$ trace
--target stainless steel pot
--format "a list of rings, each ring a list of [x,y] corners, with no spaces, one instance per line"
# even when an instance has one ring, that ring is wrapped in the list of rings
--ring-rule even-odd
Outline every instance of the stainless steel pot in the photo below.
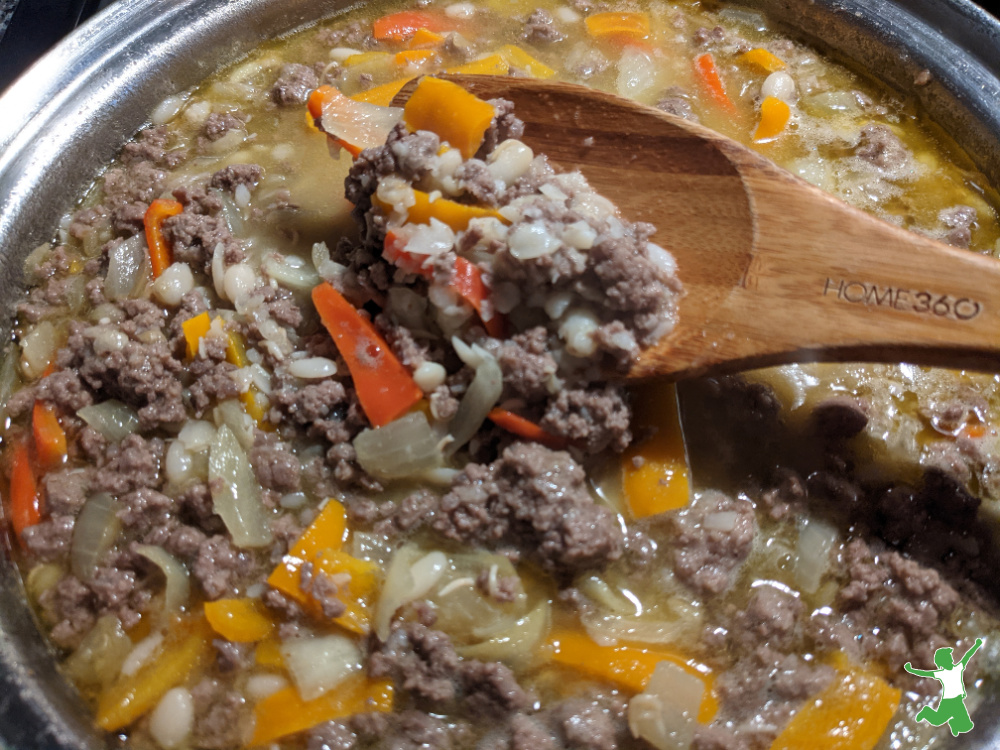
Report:
[[[21,261],[34,246],[51,238],[53,227],[121,146],[145,123],[148,111],[168,95],[191,86],[222,65],[234,61],[267,39],[353,6],[345,0],[120,0],[60,44],[0,97],[0,306],[9,311],[20,293]],[[956,137],[996,186],[1000,178],[1000,23],[966,0],[744,0],[784,21],[794,33],[862,70],[870,71],[897,87],[912,91],[915,75],[926,69],[932,72],[932,83],[914,90],[931,117]],[[9,750],[51,750],[105,747],[108,740],[94,731],[89,713],[58,672],[26,603],[27,598],[13,562],[9,534],[0,548],[0,741]],[[992,696],[978,712],[976,729],[955,745],[971,750],[1000,747],[1000,698]]]

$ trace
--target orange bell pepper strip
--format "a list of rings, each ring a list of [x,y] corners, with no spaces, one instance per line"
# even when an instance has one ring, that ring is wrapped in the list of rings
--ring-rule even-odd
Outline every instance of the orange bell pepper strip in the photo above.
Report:
[[[662,648],[620,645],[616,646],[600,646],[584,633],[564,629],[555,631],[549,636],[548,647],[553,661],[574,669],[618,684],[634,693],[642,692],[648,683],[658,663],[662,661],[670,661],[704,682],[706,690],[697,716],[698,722],[709,723],[718,711],[718,701],[713,692],[714,676],[708,667],[693,661],[676,652]]]
[[[284,668],[284,660],[281,650],[281,641],[276,637],[270,637],[257,643],[254,656],[256,664],[265,668],[280,669]]]
[[[267,638],[275,630],[275,623],[260,600],[244,598],[245,599],[221,599],[204,603],[204,611],[206,619],[214,631],[229,641],[244,643],[261,641]]]
[[[790,120],[791,110],[789,105],[782,100],[775,97],[766,97],[761,104],[761,118],[753,137],[754,143],[761,143],[773,140],[784,130]]]
[[[321,552],[328,549],[340,550],[347,536],[346,513],[344,506],[338,501],[330,499],[319,514],[306,529],[272,572],[267,581],[269,585],[290,596],[297,597],[301,595],[299,584],[299,571],[304,562],[310,562]]]
[[[444,44],[446,37],[440,34],[431,31],[426,28],[419,28],[414,33],[407,43],[407,49],[413,50],[439,47]]]
[[[97,726],[107,731],[117,731],[131,724],[153,708],[167,691],[186,682],[190,675],[210,657],[212,634],[202,616],[176,623],[164,642],[162,654],[132,675],[122,675],[99,696],[96,717]]]
[[[736,109],[734,104],[726,92],[725,88],[720,76],[713,57],[710,53],[704,53],[695,58],[694,66],[697,76],[713,100],[720,106],[728,111],[735,113]]]
[[[776,72],[785,69],[786,63],[771,52],[763,48],[755,48],[743,54],[742,59],[747,62],[758,66],[767,72]]]
[[[41,498],[38,490],[27,439],[15,445],[10,482],[10,515],[12,526],[19,539],[24,530],[39,523],[41,519]]]
[[[508,75],[510,65],[507,59],[498,53],[486,57],[466,63],[461,65],[449,67],[445,69],[445,73],[467,75],[498,75],[496,76]]]
[[[856,668],[840,672],[828,686],[797,712],[773,742],[769,750],[799,750],[806,747],[812,750],[872,750],[883,735],[900,703],[901,691],[892,687],[879,677]]]
[[[349,576],[348,582],[339,589],[337,598],[344,603],[347,609],[342,615],[333,619],[334,623],[358,635],[366,635],[370,632],[371,608],[380,580],[380,568],[374,563],[356,558],[340,550],[326,550],[315,557],[314,561],[315,570],[331,577]],[[318,617],[322,613],[317,603],[311,598],[304,602]]]
[[[409,39],[422,30],[438,33],[451,30],[456,27],[455,21],[444,16],[419,10],[405,10],[389,14],[378,19],[373,24],[373,35],[376,40],[401,42]]]
[[[401,363],[369,320],[361,315],[347,300],[328,283],[324,282],[313,289],[312,298],[321,320],[333,339],[350,372],[362,408],[373,426],[380,427],[392,421],[406,412],[424,396],[407,369]]]
[[[192,359],[198,354],[201,339],[207,334],[213,322],[207,311],[202,313],[182,321],[181,325],[186,344],[186,352],[188,359]]]
[[[409,76],[362,91],[352,95],[350,98],[359,102],[363,102],[380,106],[390,106],[396,96],[406,84],[410,82],[416,76]]]
[[[563,437],[548,432],[535,423],[510,411],[500,408],[494,408],[486,416],[496,425],[518,436],[556,450],[566,449],[568,441]]]
[[[319,724],[360,713],[392,711],[394,686],[386,680],[370,680],[360,674],[349,678],[336,688],[315,699],[307,701],[303,700],[294,686],[287,687],[260,701],[255,708],[255,730],[249,746],[261,746],[269,744],[282,737],[307,730]]]
[[[459,256],[456,260],[451,285],[455,291],[476,310],[488,334],[495,338],[501,338],[505,335],[506,323],[505,317],[494,310],[488,321],[483,316],[483,310],[489,295],[489,291],[482,278],[482,272],[478,266]]]
[[[655,427],[657,431],[653,436],[630,447],[621,458],[623,496],[634,519],[640,519],[686,506],[690,499],[690,475],[674,387],[641,390],[636,394],[635,413],[641,427]]]
[[[144,216],[144,226],[153,278],[157,278],[172,262],[172,254],[163,235],[162,224],[165,219],[180,214],[183,210],[182,204],[175,200],[167,199],[156,199],[151,203]]]
[[[468,92],[456,83],[426,76],[420,82],[405,105],[403,118],[411,131],[426,130],[436,133],[441,139],[460,151],[465,159],[472,157],[479,148],[496,112],[492,105]]]
[[[511,223],[496,210],[486,207],[463,204],[441,197],[431,201],[428,192],[414,189],[415,204],[406,208],[406,221],[413,223],[428,224],[433,217],[448,226],[455,232],[467,230],[470,220],[477,218],[495,218],[505,224]],[[380,208],[388,215],[392,210],[392,206],[380,200],[377,195],[372,195],[372,202]]]
[[[419,66],[436,56],[433,50],[404,50],[399,52],[394,56],[394,60],[397,65],[403,67],[412,65]]]
[[[520,47],[508,44],[499,48],[497,54],[511,66],[527,73],[532,77],[542,79],[547,79],[556,75],[556,71],[533,57]]]
[[[588,34],[596,39],[616,38],[624,40],[632,39],[637,40],[645,39],[650,33],[650,21],[648,15],[644,13],[626,12],[603,12],[586,17],[585,23]]]
[[[63,463],[67,455],[67,441],[66,434],[58,419],[54,406],[41,401],[36,401],[33,408],[32,423],[36,457],[42,470],[46,470]]]

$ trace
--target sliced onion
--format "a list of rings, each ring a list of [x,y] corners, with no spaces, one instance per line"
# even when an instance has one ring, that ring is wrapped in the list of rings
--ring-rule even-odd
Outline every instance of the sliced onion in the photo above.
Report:
[[[104,687],[111,683],[118,674],[124,661],[132,649],[132,641],[124,631],[117,616],[109,614],[101,617],[75,650],[64,662],[63,668],[76,684],[94,687]]]
[[[77,411],[77,416],[111,442],[119,442],[127,436],[137,430],[139,423],[139,419],[135,411],[121,402],[114,399],[84,407]]]
[[[263,261],[262,270],[279,283],[286,287],[295,291],[309,291],[320,283],[321,279],[316,271],[305,265],[298,267],[292,266],[283,257],[276,254],[270,254]]]
[[[596,613],[588,613],[581,616],[581,621],[590,637],[600,643],[609,643],[626,642],[652,644],[675,644],[687,637],[700,626],[701,617],[680,618],[672,620],[642,618],[616,615],[603,615]]]
[[[323,636],[296,638],[282,642],[281,653],[285,664],[302,699],[308,701],[317,698],[335,687],[353,673],[362,670],[363,655],[357,645],[350,638],[336,634]]]
[[[424,413],[416,411],[378,428],[364,430],[355,438],[354,443],[358,462],[365,471],[378,478],[390,479],[408,477],[439,467],[442,463],[441,438],[430,426]]]
[[[157,566],[164,574],[166,582],[164,596],[163,611],[166,615],[179,611],[188,602],[190,594],[190,584],[188,571],[184,565],[162,548],[150,545],[137,545],[135,551]]]
[[[261,547],[271,543],[272,537],[260,488],[245,452],[233,432],[224,424],[218,431],[210,449],[209,466],[209,483],[211,488],[215,512],[221,517],[232,536],[234,544],[239,547]]]
[[[447,566],[447,560],[442,552],[426,553],[416,545],[408,544],[398,550],[391,559],[379,599],[374,623],[376,635],[384,642],[388,637],[392,618],[399,607],[426,595],[442,576]]]
[[[323,131],[346,143],[362,149],[374,147],[384,144],[390,132],[401,119],[403,112],[402,108],[386,107],[356,101],[345,96],[340,95],[325,107],[317,124]]]
[[[131,650],[121,666],[120,673],[125,676],[131,676],[135,674],[154,657],[158,654],[165,639],[163,632],[154,632],[135,645]]]
[[[10,397],[20,383],[20,379],[17,370],[17,358],[12,356],[5,356],[0,363],[0,423],[6,418],[7,408]]]
[[[529,662],[537,652],[538,647],[548,630],[549,620],[549,605],[546,599],[523,617],[503,621],[490,628],[489,638],[477,644],[458,648],[458,652],[463,658],[478,659],[485,661],[502,661],[513,666],[522,666]]]
[[[48,320],[42,320],[23,337],[20,343],[21,349],[21,365],[23,373],[30,379],[40,378],[54,358],[56,349],[58,345],[58,334],[53,323]]]
[[[701,679],[671,661],[661,661],[657,665],[645,690],[629,702],[628,721],[630,732],[634,737],[644,739],[659,750],[686,750],[690,747],[697,724],[696,719],[705,690],[705,684]]]
[[[334,282],[348,270],[346,266],[331,260],[328,248],[325,243],[322,242],[313,244],[312,253],[312,261],[317,272],[322,279],[329,282]]]
[[[822,519],[801,517],[798,523],[798,536],[796,544],[796,561],[794,570],[795,582],[803,593],[815,593],[831,564],[831,552],[838,540],[838,531],[833,525]]]
[[[140,281],[144,281],[149,272],[148,255],[143,234],[137,234],[124,241],[113,245],[108,251],[108,269],[104,287],[105,295],[112,300],[119,300],[127,298],[134,294]]]
[[[120,531],[120,523],[117,516],[120,506],[112,496],[106,493],[100,493],[87,500],[80,512],[74,525],[71,546],[71,570],[76,577],[86,582],[92,579],[97,568],[99,559],[115,543]]]
[[[462,344],[463,350],[468,350],[473,358],[478,361],[474,378],[463,397],[456,414],[449,425],[449,430],[452,440],[445,449],[448,454],[452,454],[462,447],[473,437],[485,420],[489,411],[497,404],[503,389],[503,375],[497,360],[490,354],[477,345],[472,347]],[[463,352],[456,348],[461,358]],[[457,339],[453,339],[453,344],[457,342],[462,343]]]
[[[251,450],[254,444],[254,438],[255,424],[253,420],[246,412],[242,404],[234,399],[227,399],[216,406],[213,410],[213,418],[217,426],[226,426],[231,430],[244,450]]]
[[[618,75],[616,81],[617,93],[621,96],[633,99],[639,99],[652,93],[658,85],[658,74],[660,66],[651,54],[635,46],[627,46],[624,51],[618,63]]]

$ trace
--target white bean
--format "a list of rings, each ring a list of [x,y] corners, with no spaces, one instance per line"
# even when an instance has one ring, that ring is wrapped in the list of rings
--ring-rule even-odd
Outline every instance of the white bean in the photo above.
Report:
[[[256,674],[248,678],[246,685],[246,693],[249,698],[257,701],[262,700],[288,686],[288,680],[281,675],[273,674]]]
[[[361,53],[361,50],[345,47],[337,47],[330,50],[329,55],[330,59],[338,62],[342,62],[354,55]]]
[[[152,288],[153,295],[166,306],[175,307],[180,304],[182,297],[194,288],[194,278],[188,263],[178,262],[169,265],[153,283]]]
[[[468,18],[475,14],[476,10],[475,6],[469,2],[460,2],[448,6],[445,10],[445,14],[454,18]]]
[[[761,93],[763,97],[774,97],[791,104],[796,99],[796,87],[795,82],[791,75],[784,71],[778,71],[771,74],[767,77],[762,85]]]
[[[234,303],[239,303],[246,299],[255,286],[257,277],[252,268],[248,264],[240,263],[230,267],[225,271],[224,284],[225,296]]]
[[[165,750],[171,750],[181,745],[187,738],[192,730],[194,719],[194,702],[190,691],[182,687],[176,687],[165,693],[151,714],[149,725],[150,733],[158,744]]]
[[[596,350],[596,343],[593,338],[593,334],[599,328],[599,321],[594,313],[586,309],[576,308],[568,312],[558,332],[560,337],[565,343],[565,348],[568,353],[577,357],[590,357]]]
[[[184,443],[179,440],[175,440],[171,442],[167,452],[165,463],[166,475],[169,482],[179,485],[188,479],[193,469],[193,457],[186,449]]]
[[[530,147],[515,139],[508,139],[499,144],[495,150],[489,154],[487,158],[488,170],[495,179],[502,180],[505,184],[510,185],[523,175],[530,168],[534,155]]]
[[[444,383],[447,373],[444,367],[437,363],[429,361],[425,361],[415,370],[413,376],[416,383],[424,393],[429,393]]]
[[[296,377],[304,379],[321,379],[337,374],[337,367],[335,361],[322,357],[311,357],[291,361],[288,366],[289,373]]]

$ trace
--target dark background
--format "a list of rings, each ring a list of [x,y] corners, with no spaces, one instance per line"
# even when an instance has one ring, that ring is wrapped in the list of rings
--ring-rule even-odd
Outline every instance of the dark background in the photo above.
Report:
[[[115,0],[0,0],[0,92],[16,78],[18,74],[74,28]],[[979,4],[996,16],[1000,17],[1000,0],[979,0]]]

